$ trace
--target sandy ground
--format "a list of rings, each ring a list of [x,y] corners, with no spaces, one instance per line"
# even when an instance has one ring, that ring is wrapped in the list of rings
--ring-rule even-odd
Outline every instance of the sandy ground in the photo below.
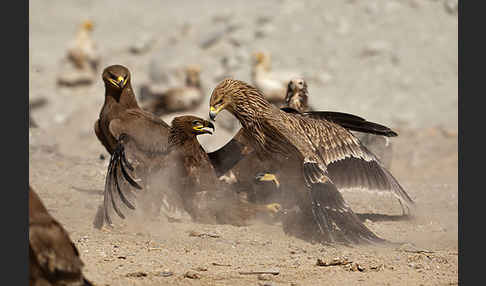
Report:
[[[40,128],[30,129],[29,160],[30,181],[53,216],[63,224],[78,247],[85,265],[84,274],[98,285],[454,285],[458,283],[458,233],[457,112],[458,23],[453,1],[432,0],[384,1],[243,1],[231,4],[226,1],[181,1],[176,2],[144,1],[136,5],[131,2],[109,1],[30,1],[30,99],[45,97],[49,104],[31,112]],[[61,61],[80,21],[90,18],[96,23],[93,38],[97,41],[102,58],[102,67],[116,63],[130,67],[135,90],[166,67],[195,63],[202,65],[202,79],[208,95],[221,76],[227,74],[251,82],[250,71],[251,54],[258,50],[271,51],[274,69],[294,70],[304,74],[309,83],[310,103],[315,109],[345,111],[388,125],[399,132],[399,137],[393,138],[393,158],[391,170],[417,204],[417,215],[412,221],[395,219],[401,209],[389,199],[345,194],[353,209],[362,215],[366,225],[383,238],[404,243],[402,247],[336,246],[313,244],[285,235],[280,226],[257,222],[249,227],[217,226],[196,224],[187,219],[180,223],[169,223],[164,219],[146,221],[136,213],[113,231],[98,231],[92,227],[93,216],[103,197],[104,178],[108,161],[100,159],[100,154],[108,155],[95,136],[93,126],[103,103],[103,86],[100,75],[92,85],[72,88],[56,86],[56,77],[63,72]],[[216,125],[216,134],[200,138],[202,144],[209,152],[224,144],[234,133]],[[201,43],[228,25],[239,27],[207,48],[201,48]],[[129,47],[150,36],[156,40],[146,53],[132,54]],[[335,258],[345,258],[352,263],[342,266],[316,266],[316,260],[330,261]],[[279,271],[278,275],[241,275],[240,271],[271,271]],[[187,113],[207,117],[207,99],[200,107]],[[231,63],[230,69],[222,64],[224,58]],[[169,122],[175,114],[162,117]],[[202,236],[191,236],[195,231]]]

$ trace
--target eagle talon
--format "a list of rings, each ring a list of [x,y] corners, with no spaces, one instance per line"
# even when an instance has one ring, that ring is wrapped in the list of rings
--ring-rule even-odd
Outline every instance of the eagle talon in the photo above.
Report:
[[[269,181],[270,181],[274,182],[277,188],[279,188],[280,184],[279,180],[278,180],[276,175],[272,173],[260,173],[255,176],[255,179],[260,182]]]
[[[282,211],[282,206],[280,204],[276,203],[273,203],[269,204],[265,205],[265,206],[271,213],[276,214],[277,214]]]

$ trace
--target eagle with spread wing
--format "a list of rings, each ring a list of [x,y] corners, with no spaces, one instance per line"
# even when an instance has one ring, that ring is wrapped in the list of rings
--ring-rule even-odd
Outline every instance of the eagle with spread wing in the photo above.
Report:
[[[272,173],[271,167],[266,162],[259,160],[244,135],[241,129],[228,144],[213,152],[208,154],[218,168],[218,174],[230,173],[236,179],[235,188],[241,192],[247,193],[250,201],[257,202],[274,201],[280,184],[276,175]],[[402,213],[408,215],[411,210],[411,200],[401,187],[384,175],[383,166],[378,167],[379,163],[372,163],[372,168],[366,168],[349,160],[328,164],[328,171],[339,190],[368,191],[383,194],[389,194],[396,197],[402,208]],[[362,135],[385,137],[393,137],[399,135],[389,128],[380,124],[368,121],[361,117],[346,113],[330,111],[308,111],[308,89],[306,81],[301,78],[293,78],[288,84],[285,100],[281,110],[288,113],[330,122]],[[262,183],[271,180],[274,184]],[[372,161],[382,161],[377,158],[373,158]]]
[[[296,112],[287,112],[270,104],[259,90],[244,82],[232,79],[227,79],[219,83],[213,91],[210,100],[210,118],[214,120],[220,111],[226,110],[233,114],[243,126],[239,133],[239,151],[248,148],[253,149],[259,160],[266,162],[278,174],[285,199],[282,202],[285,209],[298,209],[296,215],[284,221],[284,229],[291,234],[297,225],[299,235],[308,239],[329,242],[359,243],[383,240],[367,229],[342,198],[335,181],[356,183],[363,185],[379,182],[380,186],[396,193],[400,199],[408,204],[413,204],[413,202],[389,171],[384,168],[373,154],[367,150],[349,130],[331,120],[316,119]],[[343,168],[338,172],[332,174],[330,170],[333,165]],[[334,118],[336,114],[330,113]],[[248,143],[249,147],[244,146]]]

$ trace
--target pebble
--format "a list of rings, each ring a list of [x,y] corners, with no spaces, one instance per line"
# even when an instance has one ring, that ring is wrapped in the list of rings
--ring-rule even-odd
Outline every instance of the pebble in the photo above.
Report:
[[[264,38],[269,36],[272,32],[276,30],[275,26],[270,24],[266,24],[257,28],[254,35],[255,38]]]
[[[190,271],[187,271],[184,275],[185,278],[194,279],[200,279],[201,277],[202,276],[198,273],[192,270],[188,270]]]
[[[258,280],[265,281],[270,281],[271,279],[271,274],[258,274],[257,277]]]
[[[73,87],[76,86],[89,85],[93,83],[94,79],[93,73],[77,71],[73,71],[71,72],[65,72],[58,76],[57,80],[57,84],[61,86]]]
[[[239,28],[237,24],[229,24],[227,25],[218,27],[202,36],[200,40],[199,41],[199,47],[203,49],[207,49],[212,46],[218,42],[222,39],[224,35],[225,35]]]
[[[157,273],[157,276],[166,277],[174,276],[172,275],[175,274],[171,271],[164,271]]]
[[[229,34],[229,39],[230,43],[237,47],[239,47],[247,45],[253,41],[254,39],[254,33],[249,29],[239,29]]]
[[[366,45],[363,50],[362,53],[363,56],[374,56],[390,52],[391,50],[391,45],[389,42],[385,41],[377,40],[379,41],[374,41],[367,44]]]

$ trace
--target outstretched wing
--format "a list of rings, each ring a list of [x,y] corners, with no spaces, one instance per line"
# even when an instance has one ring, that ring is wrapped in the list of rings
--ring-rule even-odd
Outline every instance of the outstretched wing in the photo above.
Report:
[[[335,123],[349,130],[372,134],[381,135],[389,137],[393,137],[398,135],[396,132],[385,126],[380,124],[368,121],[365,119],[355,115],[346,113],[329,111],[310,111],[302,113],[302,115],[310,118],[330,121]]]
[[[381,193],[392,193],[403,203],[408,207],[414,204],[413,201],[393,176],[382,164],[377,157],[364,146],[360,142],[357,138],[346,129],[331,122],[306,118],[300,121],[302,128],[315,149],[324,162],[326,167],[323,171],[328,171],[330,178],[339,189],[348,188],[352,188]]]
[[[113,224],[108,210],[113,209],[119,217],[125,218],[121,208],[118,204],[121,203],[130,209],[135,209],[134,203],[130,201],[134,198],[134,191],[142,189],[144,182],[140,181],[145,177],[148,169],[154,164],[160,163],[163,159],[167,152],[169,127],[165,122],[149,113],[142,110],[134,109],[130,109],[117,119],[111,121],[109,127],[110,132],[117,140],[117,145],[111,156],[105,181],[105,187],[103,207],[99,209],[94,224],[96,228],[101,228],[105,220],[109,224]]]
[[[386,136],[389,137],[397,136],[397,133],[385,126],[372,122],[370,122],[358,116],[346,113],[329,111],[314,111],[301,113],[295,109],[288,107],[283,107],[279,109],[290,114],[297,114],[314,119],[330,121],[350,130]],[[208,155],[215,169],[218,176],[222,175],[232,168],[246,155],[252,151],[247,140],[244,137],[243,131],[241,128],[238,133],[225,145],[218,150],[208,153]]]

